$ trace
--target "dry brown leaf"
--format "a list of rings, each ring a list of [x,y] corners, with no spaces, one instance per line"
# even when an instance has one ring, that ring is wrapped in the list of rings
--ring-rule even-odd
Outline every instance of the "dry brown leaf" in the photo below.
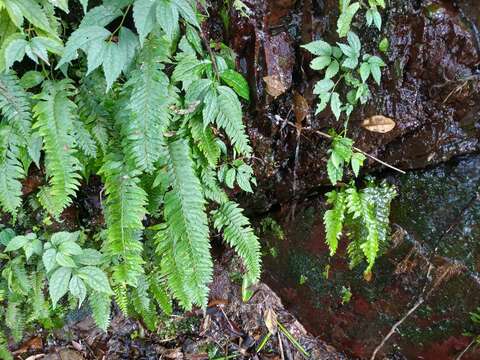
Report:
[[[386,117],[382,115],[375,115],[366,119],[362,123],[362,127],[369,131],[373,132],[382,133],[386,133],[392,130],[396,125],[395,121],[390,118]]]
[[[306,100],[302,95],[295,91],[294,96],[294,111],[297,125],[301,125],[302,122],[308,114],[310,109],[308,104]]]
[[[264,321],[267,328],[272,335],[276,334],[277,330],[277,314],[270,308],[268,308],[265,313],[264,316]]]
[[[38,337],[33,337],[24,342],[20,348],[14,352],[15,355],[25,353],[32,350],[39,350],[43,348],[43,343],[42,338]]]
[[[268,94],[274,97],[275,98],[279,96],[284,93],[287,89],[287,88],[278,75],[275,75],[271,76],[265,76],[263,79],[265,82],[267,86],[266,90]]]

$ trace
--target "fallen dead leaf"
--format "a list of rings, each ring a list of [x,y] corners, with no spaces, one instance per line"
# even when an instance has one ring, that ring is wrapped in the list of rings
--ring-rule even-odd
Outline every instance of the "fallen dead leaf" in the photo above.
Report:
[[[294,94],[294,110],[296,121],[297,126],[301,124],[308,114],[310,110],[309,106],[306,100],[300,93],[296,92]]]
[[[268,308],[265,313],[264,317],[264,321],[266,326],[269,331],[273,335],[277,333],[277,314],[270,308]]]
[[[366,119],[362,123],[362,127],[369,131],[373,132],[382,133],[386,133],[392,130],[396,125],[395,121],[390,118],[386,117],[382,115],[375,115]]]
[[[28,340],[24,342],[20,348],[13,353],[16,355],[20,354],[33,350],[39,350],[43,348],[43,343],[42,338],[38,337],[33,337]]]
[[[37,360],[42,358],[46,355],[44,354],[35,354],[37,355],[33,355],[26,358],[25,360]]]
[[[274,75],[270,76],[265,76],[263,79],[265,82],[267,86],[266,90],[268,94],[274,97],[275,98],[279,96],[284,93],[287,89],[287,88],[278,75]]]

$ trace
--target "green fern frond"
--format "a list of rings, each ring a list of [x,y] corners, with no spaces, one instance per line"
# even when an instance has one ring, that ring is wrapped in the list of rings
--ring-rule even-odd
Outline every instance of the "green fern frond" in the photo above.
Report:
[[[128,108],[130,115],[123,124],[123,131],[127,140],[126,142],[127,146],[126,154],[133,158],[139,169],[149,172],[154,171],[154,165],[160,155],[160,150],[164,143],[164,133],[170,121],[169,106],[172,102],[169,92],[169,78],[162,72],[163,66],[155,61],[155,58],[149,58],[142,62],[139,68],[133,71],[129,80],[126,85],[126,89],[129,93],[129,101]]]
[[[209,200],[213,201],[220,205],[225,203],[228,201],[228,197],[224,190],[220,186],[218,181],[216,172],[210,168],[202,169],[201,176],[202,184],[204,192],[205,198]]]
[[[191,297],[186,290],[188,278],[189,274],[186,267],[184,267],[182,261],[188,256],[184,254],[183,248],[176,249],[176,244],[174,235],[170,233],[171,229],[165,224],[158,224],[160,228],[155,235],[156,252],[161,258],[160,266],[161,270],[161,275],[167,279],[167,283],[174,296],[182,307],[188,310],[192,308],[192,302]]]
[[[22,186],[21,181],[25,176],[23,167],[19,159],[19,149],[17,145],[17,137],[11,126],[6,124],[0,124],[0,207],[13,215],[15,215],[22,201]]]
[[[41,204],[56,218],[71,202],[80,184],[80,163],[75,156],[76,151],[74,147],[75,141],[73,134],[73,127],[76,111],[76,105],[68,98],[73,95],[74,88],[69,79],[57,82],[45,82],[42,93],[35,97],[39,100],[33,109],[36,120],[34,127],[43,139],[46,169],[49,180],[49,186],[42,188],[39,197]]]
[[[97,145],[95,141],[90,133],[85,126],[83,122],[78,120],[74,120],[73,123],[74,126],[73,131],[73,135],[75,139],[76,144],[81,151],[88,157],[95,158],[97,154]]]
[[[19,84],[19,80],[13,71],[10,71],[6,73],[0,73],[0,112],[3,118],[8,124],[12,125],[17,132],[23,136],[26,141],[28,141],[31,131],[31,121],[32,123],[31,107],[28,94]]]
[[[173,313],[173,309],[171,299],[167,291],[166,290],[164,282],[161,275],[158,271],[156,271],[150,274],[148,279],[149,283],[149,289],[161,310],[167,315],[171,315]]]
[[[105,248],[106,253],[114,259],[113,274],[115,282],[120,284],[125,283],[135,287],[138,278],[143,272],[142,246],[141,237],[143,226],[142,221],[146,214],[147,196],[145,192],[139,185],[139,172],[131,168],[120,153],[112,152],[105,157],[105,163],[98,172],[103,176],[106,196],[105,207],[105,217],[107,225],[107,240]]]
[[[18,295],[12,293],[8,298],[8,302],[7,307],[5,314],[5,324],[9,330],[15,342],[19,342],[23,337],[25,326],[25,322],[24,313],[21,307],[21,303],[20,299]]]
[[[95,292],[95,291],[90,294],[89,298],[89,302],[92,312],[92,316],[97,326],[105,332],[108,328],[110,323],[111,305],[111,300],[110,295],[103,292]]]
[[[214,225],[217,231],[222,231],[226,242],[233,247],[242,259],[246,267],[247,271],[246,276],[252,283],[259,281],[261,270],[261,263],[260,244],[258,239],[250,225],[249,220],[243,215],[242,210],[235,202],[230,201],[221,205],[219,209],[213,212]]]
[[[145,277],[146,276],[140,276],[137,287],[133,288],[132,291],[133,295],[132,300],[133,306],[137,314],[139,314],[142,318],[147,327],[150,331],[154,331],[156,327],[157,323],[157,316],[155,307],[152,303],[148,292],[149,286]]]
[[[218,126],[224,130],[231,142],[237,152],[246,156],[251,156],[252,151],[243,121],[241,104],[236,93],[228,87],[224,86],[218,86],[218,114],[215,120]]]
[[[129,308],[128,310],[129,302],[129,298],[128,289],[126,285],[124,284],[118,284],[113,286],[113,289],[115,302],[124,315],[127,316],[129,315]]]
[[[8,344],[6,335],[3,333],[1,329],[0,330],[0,359],[3,360],[12,360],[14,359],[8,348]]]
[[[190,125],[192,137],[194,140],[196,145],[211,167],[215,168],[220,158],[221,152],[220,148],[218,144],[211,128],[209,127],[204,128],[203,124],[201,120],[197,118],[193,118],[189,123]]]
[[[194,170],[194,164],[189,153],[190,149],[186,140],[178,139],[168,143],[168,174],[172,189],[165,196],[164,217],[170,231],[168,232],[175,261],[180,262],[184,270],[184,287],[187,297],[184,302],[188,309],[193,303],[202,307],[206,306],[208,294],[208,283],[212,280],[213,266],[210,251],[209,233],[202,188],[199,180]],[[171,284],[174,269],[162,268],[167,275]],[[178,295],[173,287],[172,288],[174,295]]]
[[[330,255],[332,256],[336,253],[338,246],[338,242],[342,233],[343,225],[345,217],[346,201],[346,195],[344,191],[336,192],[338,191],[333,191],[326,194],[328,203],[333,205],[333,208],[325,212],[323,221],[325,226],[326,236],[326,242],[329,247],[330,251]]]

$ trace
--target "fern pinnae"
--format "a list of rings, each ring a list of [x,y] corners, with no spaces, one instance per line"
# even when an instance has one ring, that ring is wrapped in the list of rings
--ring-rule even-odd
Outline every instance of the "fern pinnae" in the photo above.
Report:
[[[114,151],[105,157],[105,162],[99,172],[104,177],[106,198],[105,205],[105,215],[107,226],[107,235],[106,252],[117,262],[114,266],[114,280],[119,283],[125,283],[135,287],[139,276],[143,273],[142,244],[140,240],[143,227],[142,220],[146,214],[147,196],[145,192],[139,185],[139,172],[127,164],[125,158],[118,152]]]
[[[37,96],[38,102],[33,109],[36,121],[33,127],[43,139],[47,174],[49,179],[49,186],[42,189],[39,195],[40,202],[52,215],[57,216],[70,204],[80,184],[80,162],[75,156],[76,150],[73,146],[75,142],[73,135],[73,123],[77,106],[69,98],[73,93],[73,86],[69,80],[64,80],[57,82],[45,82],[42,93]]]
[[[342,233],[343,225],[345,219],[346,197],[345,192],[341,191],[333,191],[326,194],[328,203],[333,204],[333,208],[325,212],[324,217],[324,222],[326,233],[326,241],[329,247],[330,251],[330,255],[332,256],[336,253],[338,246],[338,242]]]
[[[260,244],[258,239],[250,225],[249,220],[243,215],[242,210],[234,201],[228,201],[220,206],[213,214],[214,225],[217,231],[222,231],[225,240],[229,245],[233,247],[242,259],[247,269],[247,278],[253,283],[259,281],[261,270],[261,261]]]
[[[31,130],[31,124],[32,120],[31,107],[28,94],[21,86],[17,77],[13,71],[11,71],[4,73],[0,73],[0,111],[5,121],[13,126],[18,132],[18,134],[23,136],[26,141],[28,141]]]
[[[210,245],[206,211],[202,188],[194,169],[194,164],[191,158],[188,142],[181,137],[168,143],[168,173],[172,189],[165,196],[164,217],[167,224],[170,229],[169,233],[173,238],[174,251],[182,254],[184,258],[183,266],[188,273],[187,282],[185,289],[190,298],[191,302],[199,306],[206,306],[208,290],[207,284],[211,281],[213,273],[213,266],[210,253]]]
[[[154,58],[143,62],[138,69],[132,71],[131,76],[126,86],[126,91],[129,91],[129,103],[128,108],[131,117],[125,124],[124,129],[125,135],[128,139],[128,153],[133,158],[140,169],[149,172],[153,172],[155,162],[158,160],[161,148],[164,143],[163,134],[167,127],[170,121],[169,107],[171,100],[169,93],[169,79],[162,71],[163,65],[156,62]]]
[[[18,157],[19,155],[19,148],[17,144],[17,140],[18,138],[11,126],[7,124],[0,124],[0,206],[6,211],[13,215],[15,215],[22,202],[22,186],[21,181],[25,175],[23,167]]]

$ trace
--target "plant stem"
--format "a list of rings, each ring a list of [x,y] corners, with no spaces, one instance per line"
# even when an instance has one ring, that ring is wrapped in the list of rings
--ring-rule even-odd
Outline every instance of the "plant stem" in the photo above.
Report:
[[[120,23],[117,27],[112,33],[109,39],[109,42],[111,42],[113,38],[114,35],[120,30],[123,25],[127,15],[131,7],[131,5],[128,5],[124,13]]]
[[[361,153],[371,159],[385,166],[402,174],[406,174],[406,172],[405,171],[395,167],[381,160],[370,154],[369,154],[362,150],[354,146],[353,149]],[[323,137],[330,139],[332,139],[332,136],[320,131],[308,128],[303,128],[304,130],[308,130],[313,132]],[[291,122],[287,121],[287,124],[293,127],[297,128],[297,125],[296,125]]]

